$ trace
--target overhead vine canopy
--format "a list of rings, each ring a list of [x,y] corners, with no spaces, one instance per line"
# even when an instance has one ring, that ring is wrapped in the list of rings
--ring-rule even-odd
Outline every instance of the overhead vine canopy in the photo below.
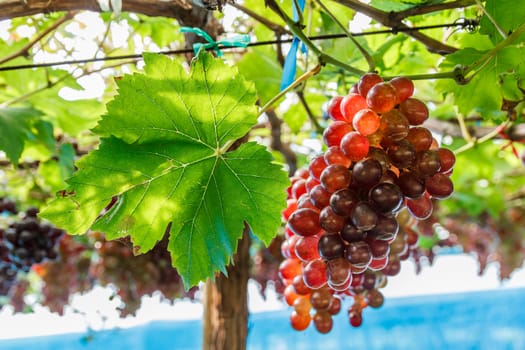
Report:
[[[94,279],[104,283],[109,266],[96,261],[95,256],[117,256],[122,265],[131,254],[144,253],[144,265],[163,246],[187,289],[226,270],[244,233],[249,232],[258,248],[252,276],[263,284],[271,279],[282,293],[277,268],[282,259],[277,252],[286,229],[280,213],[292,203],[298,186],[290,187],[305,166],[327,150],[325,133],[331,126],[331,99],[348,95],[366,72],[375,72],[386,81],[401,75],[414,81],[414,97],[427,103],[430,117],[424,124],[442,146],[454,151],[457,161],[453,171],[454,195],[434,206],[432,217],[416,222],[409,220],[401,223],[411,250],[407,256],[418,263],[450,245],[478,255],[481,270],[492,260],[500,263],[500,278],[507,278],[524,260],[525,172],[524,168],[525,112],[525,8],[509,0],[405,1],[373,0],[368,3],[354,0],[314,1],[183,1],[0,1],[0,191],[2,202],[2,240],[17,230],[14,219],[35,221],[34,213],[23,218],[12,209],[13,203],[23,212],[34,207],[41,209],[40,220],[46,219],[74,236],[61,241],[62,263],[96,265]],[[107,238],[124,244],[127,251],[103,250]],[[90,288],[71,278],[67,290],[73,292]],[[40,260],[32,270],[53,284]],[[0,251],[6,264],[11,264],[8,241]],[[177,287],[168,299],[186,294]],[[15,284],[10,265],[6,265],[10,283]],[[76,265],[78,275],[91,271]],[[138,288],[146,294],[152,289]]]

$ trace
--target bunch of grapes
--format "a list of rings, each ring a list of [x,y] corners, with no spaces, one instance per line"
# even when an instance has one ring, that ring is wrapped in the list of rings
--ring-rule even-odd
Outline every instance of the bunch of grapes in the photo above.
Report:
[[[27,288],[27,281],[22,276],[29,271],[34,264],[41,263],[47,260],[52,260],[57,258],[58,255],[56,247],[59,240],[65,232],[46,223],[42,223],[37,217],[38,209],[31,207],[25,212],[19,221],[17,216],[14,222],[11,216],[19,212],[14,201],[3,198],[0,201],[0,210],[11,222],[6,228],[0,228],[0,296],[9,296],[11,304],[15,307],[15,311],[22,311],[24,305],[22,296]]]
[[[449,177],[455,162],[454,154],[446,148],[440,148],[429,130],[420,125],[429,117],[429,111],[423,102],[413,97],[414,85],[408,78],[399,77],[386,82],[377,74],[370,73],[363,76],[347,95],[334,97],[328,105],[328,113],[332,121],[324,131],[323,138],[328,150],[311,160],[308,169],[300,169],[292,176],[287,208],[282,212],[286,224],[286,238],[281,248],[284,259],[279,268],[280,276],[286,286],[284,299],[295,309],[291,316],[291,323],[294,329],[305,330],[312,321],[319,332],[326,333],[332,329],[332,316],[341,310],[340,296],[352,296],[355,302],[348,310],[349,321],[354,327],[361,324],[363,307],[380,307],[385,299],[379,289],[386,284],[386,276],[398,274],[401,261],[410,254],[408,247],[416,245],[418,236],[399,228],[410,220],[421,220],[429,217],[433,210],[432,199],[444,199],[451,195],[454,187]]]
[[[0,198],[0,214],[4,212],[13,214],[17,214],[18,212],[16,204],[13,200],[7,198],[1,197]]]
[[[46,260],[55,260],[58,256],[57,246],[60,239],[66,232],[61,229],[57,228],[47,223],[42,222],[37,218],[38,208],[31,207],[25,213],[21,221],[16,221],[12,223],[3,231],[2,238],[3,251],[7,250],[7,255],[3,260],[9,262],[19,270],[24,272],[28,272],[33,264],[43,263]]]
[[[64,311],[64,306],[69,304],[71,296],[75,293],[81,293],[91,289],[94,284],[94,279],[90,276],[89,271],[91,263],[91,258],[89,254],[84,254],[89,251],[87,246],[74,240],[71,236],[65,235],[60,241],[58,247],[59,257],[55,260],[34,265],[33,269],[43,282],[41,291],[42,295],[41,305],[48,307],[50,311],[63,315]]]
[[[116,288],[116,292],[122,301],[122,305],[119,309],[121,316],[134,315],[140,307],[142,296],[150,295],[159,290],[163,298],[172,302],[177,298],[186,297],[193,298],[196,291],[196,287],[185,292],[182,280],[176,269],[172,267],[170,254],[167,248],[168,241],[167,236],[150,251],[140,255],[134,255],[132,245],[129,239],[114,240],[110,241],[106,240],[100,235],[96,235],[95,248],[99,258],[92,267],[92,273],[102,286],[111,284]]]

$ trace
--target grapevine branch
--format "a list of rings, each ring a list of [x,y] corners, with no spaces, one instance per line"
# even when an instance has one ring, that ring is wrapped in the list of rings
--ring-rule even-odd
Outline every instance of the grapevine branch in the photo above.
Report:
[[[333,0],[336,2],[363,14],[384,25],[397,30],[411,28],[402,22],[402,18],[396,18],[395,12],[386,12],[373,7],[356,0]],[[457,48],[450,46],[417,31],[408,31],[407,34],[425,45],[428,51],[444,55],[457,51]],[[420,12],[426,7],[414,7],[410,15],[412,16],[418,14],[418,8]]]
[[[405,10],[390,13],[391,18],[396,21],[402,20],[408,17],[422,15],[426,14],[445,10],[450,9],[463,8],[471,6],[476,4],[476,0],[457,0],[459,1],[454,1],[435,4],[420,6],[411,7]]]
[[[50,26],[44,30],[31,40],[19,50],[5,57],[0,59],[0,65],[5,63],[18,57],[27,55],[29,50],[37,43],[50,33],[54,31],[61,25],[72,18],[73,18],[74,14],[73,12],[68,12],[54,23]]]
[[[318,5],[326,12],[343,31],[358,49],[366,60],[370,71],[374,71],[375,67],[375,63],[373,59],[370,54],[366,50],[354,37],[346,28],[336,17],[320,0],[317,0]]]

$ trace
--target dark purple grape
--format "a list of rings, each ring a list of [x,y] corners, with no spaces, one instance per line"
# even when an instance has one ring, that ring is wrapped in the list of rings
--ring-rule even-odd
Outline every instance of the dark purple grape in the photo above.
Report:
[[[359,184],[369,187],[377,183],[381,179],[382,175],[382,167],[380,162],[374,159],[365,159],[354,164],[354,166],[352,169],[352,179],[356,181]]]
[[[385,257],[389,254],[390,250],[390,245],[387,241],[380,239],[369,237],[367,237],[366,242],[369,246],[371,252],[374,259],[380,259]]]
[[[363,273],[363,278],[362,285],[365,289],[370,290],[375,288],[377,283],[377,274],[372,271],[368,270]]]
[[[345,217],[336,214],[330,206],[327,206],[320,212],[319,217],[320,225],[326,232],[331,233],[337,233],[341,231],[344,227],[345,223]]]
[[[368,305],[373,308],[377,308],[381,307],[384,303],[384,297],[382,293],[378,290],[377,289],[373,289],[368,291],[367,296]]]
[[[390,161],[386,151],[381,148],[374,147],[370,147],[367,156],[367,158],[373,159],[379,162],[381,166],[383,173],[389,169],[390,167]]]
[[[353,265],[357,267],[365,267],[371,262],[372,258],[372,254],[370,250],[369,246],[366,242],[362,241],[353,242],[346,246],[345,256],[349,262]]]
[[[358,202],[358,198],[355,192],[349,189],[341,189],[341,190],[334,192],[330,198],[330,205],[335,213],[342,216],[349,216],[352,212],[353,208],[355,207]]]
[[[398,178],[396,182],[405,197],[414,199],[420,197],[425,191],[425,185],[423,180],[418,177],[415,173],[408,171],[401,173]]]
[[[346,188],[350,185],[351,177],[350,171],[345,166],[338,164],[333,164],[326,167],[321,174],[320,180],[323,187],[329,192],[334,192],[340,189]]]
[[[339,234],[326,234],[321,236],[319,240],[318,247],[319,253],[321,257],[327,260],[330,260],[338,258],[343,257],[345,252],[345,245]]]
[[[389,241],[395,238],[399,230],[399,224],[397,220],[394,216],[378,215],[378,219],[377,224],[375,228],[367,232],[367,237],[373,237],[375,238]]]
[[[370,191],[369,198],[374,207],[380,212],[385,213],[389,213],[397,211],[403,203],[403,195],[401,189],[397,185],[387,182],[376,184]]]
[[[413,146],[406,140],[401,140],[395,143],[394,143],[388,147],[387,153],[390,159],[391,163],[395,166],[400,169],[408,168],[412,165],[414,161],[416,156],[416,152]]]
[[[417,153],[415,162],[414,163],[414,169],[418,174],[419,176],[424,178],[429,177],[439,172],[441,167],[440,159],[437,151],[433,150],[426,151]]]
[[[342,239],[348,243],[355,242],[363,240],[365,235],[364,232],[358,229],[350,222],[346,222],[346,223],[343,229],[340,234]]]
[[[357,203],[354,208],[350,217],[353,224],[356,228],[363,231],[367,231],[372,229],[376,226],[377,222],[377,215],[375,211],[371,205],[368,202],[362,201]]]
[[[439,173],[426,179],[425,182],[427,192],[434,198],[439,199],[443,199],[448,198],[452,194],[453,190],[453,183],[451,179],[447,176],[443,174]]]

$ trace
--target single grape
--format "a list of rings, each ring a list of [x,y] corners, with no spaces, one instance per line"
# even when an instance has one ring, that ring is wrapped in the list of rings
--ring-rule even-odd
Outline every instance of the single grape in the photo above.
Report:
[[[361,96],[366,97],[370,89],[377,84],[383,82],[383,80],[378,74],[374,73],[367,73],[362,76],[357,84],[357,88]]]
[[[326,167],[323,171],[320,179],[321,183],[325,189],[329,192],[334,192],[341,189],[348,187],[352,178],[349,169],[341,165],[337,164],[333,164]]]
[[[399,224],[396,217],[387,215],[378,215],[377,225],[371,230],[367,232],[367,236],[388,241],[392,241],[396,236],[399,230]]]
[[[324,334],[328,333],[332,330],[333,326],[333,322],[331,314],[327,311],[319,311],[314,314],[314,315],[313,319],[315,328],[319,333]]]
[[[358,161],[364,158],[368,153],[370,145],[368,139],[364,136],[355,131],[347,133],[341,140],[340,146],[346,156],[353,161]]]
[[[409,142],[405,140],[401,140],[393,144],[388,148],[387,153],[393,165],[400,169],[406,168],[410,167],[413,163],[416,157],[416,153],[414,147]]]
[[[396,91],[397,99],[398,103],[400,103],[411,97],[414,91],[414,86],[413,82],[409,79],[405,77],[396,77],[389,81],[390,84],[394,87]]]
[[[305,285],[304,280],[302,274],[295,276],[292,281],[292,284],[295,291],[298,295],[308,295],[313,291]]]
[[[371,270],[367,270],[363,274],[362,273],[363,277],[362,285],[364,289],[369,290],[376,288],[378,280],[377,278],[377,274]]]
[[[415,173],[408,171],[401,173],[398,178],[396,182],[405,197],[414,199],[420,197],[425,191],[425,185],[423,180],[418,177]]]
[[[332,146],[324,153],[325,162],[330,165],[331,164],[339,164],[347,168],[351,166],[352,162],[344,153],[339,146]]]
[[[310,176],[318,180],[319,180],[322,172],[326,167],[327,165],[322,154],[314,158],[310,161],[309,170],[309,172]]]
[[[329,205],[331,196],[332,196],[332,193],[326,190],[325,187],[320,184],[315,186],[314,187],[310,192],[310,199],[316,208],[321,209]]]
[[[416,199],[407,199],[406,202],[407,208],[412,216],[419,220],[423,220],[428,218],[432,214],[433,208],[431,199],[426,194]]]
[[[346,250],[345,255],[347,260],[353,265],[357,267],[367,267],[372,259],[372,254],[369,246],[366,242],[362,241],[358,241],[350,243],[346,246]]]
[[[423,102],[418,99],[414,98],[409,98],[404,101],[399,105],[399,109],[407,119],[411,125],[420,125],[429,118],[429,112],[427,106]]]
[[[350,216],[355,206],[358,202],[358,198],[355,192],[349,189],[342,189],[333,193],[330,199],[330,205],[334,212],[339,215],[344,216]]]
[[[362,109],[367,108],[367,104],[365,98],[358,94],[350,93],[342,99],[341,104],[341,112],[344,118],[347,123],[352,124],[355,114]]]
[[[376,226],[377,222],[377,215],[375,211],[371,205],[368,202],[362,201],[356,204],[354,208],[350,217],[353,224],[356,228],[363,231],[367,231],[372,229]]]
[[[281,262],[281,263],[279,267],[279,273],[280,277],[284,280],[290,280],[301,273],[302,267],[301,261],[297,259],[286,259]]]
[[[397,103],[397,96],[395,88],[387,82],[380,82],[372,87],[368,92],[366,96],[366,102],[369,107],[373,110],[378,113],[385,113],[391,111]]]
[[[345,217],[336,214],[328,204],[325,208],[321,210],[319,218],[320,222],[320,226],[328,233],[337,233],[342,231],[344,227],[345,223]]]
[[[363,136],[367,136],[371,135],[377,131],[380,125],[380,118],[378,114],[371,109],[366,108],[358,111],[355,115],[352,122],[353,128]]]
[[[444,173],[450,171],[453,167],[455,163],[455,156],[453,152],[446,148],[438,148],[437,151],[439,157],[440,163],[440,172]]]
[[[375,271],[380,271],[384,269],[388,263],[388,254],[387,256],[380,258],[373,258],[369,265],[368,266],[369,269]]]
[[[293,329],[297,331],[302,331],[308,328],[309,325],[311,321],[311,317],[310,314],[306,314],[302,315],[294,311],[291,315],[290,318],[290,323]]]
[[[443,199],[447,198],[452,194],[453,190],[453,183],[451,179],[447,176],[440,173],[438,173],[430,177],[425,180],[425,184],[427,192],[434,198],[439,199]]]
[[[309,236],[317,234],[322,230],[319,223],[319,213],[312,209],[306,208],[302,208],[304,209],[299,209],[292,214],[288,220],[288,224],[291,230],[296,234],[300,236]]]
[[[370,187],[375,184],[381,179],[382,175],[382,168],[380,162],[374,159],[365,159],[354,164],[352,171],[352,179],[358,183],[367,187]]]
[[[328,282],[330,286],[337,286],[350,285],[352,282],[348,280],[352,277],[350,262],[344,257],[334,259],[327,261],[328,273]]]
[[[364,232],[358,229],[350,222],[346,222],[340,234],[342,239],[348,243],[360,241],[364,239]]]
[[[401,189],[395,184],[387,182],[383,182],[376,185],[370,190],[369,198],[374,207],[380,212],[385,213],[389,213],[397,211],[403,203],[404,198]]]
[[[368,305],[373,308],[377,308],[381,307],[384,303],[384,297],[382,293],[378,290],[377,289],[373,289],[369,291],[368,290],[367,297]]]
[[[409,141],[413,145],[416,152],[425,151],[429,149],[432,144],[433,138],[431,132],[427,129],[423,127],[417,126],[410,128],[405,140]]]
[[[318,252],[318,248],[319,236],[307,236],[305,237],[300,237],[295,244],[295,256],[302,261],[306,262],[317,259],[320,257]]]
[[[424,178],[429,177],[439,172],[441,165],[439,156],[436,150],[427,150],[429,151],[419,152],[416,154],[416,158],[414,162],[414,169],[420,177]]]
[[[399,110],[395,109],[383,114],[382,113],[380,120],[381,122],[380,127],[383,137],[382,143],[388,146],[390,143],[399,141],[403,139],[408,135],[410,126],[407,118],[399,111]]]
[[[325,234],[319,238],[318,246],[318,250],[321,257],[327,260],[337,259],[344,256],[345,250],[345,245],[339,234]]]
[[[343,137],[350,132],[354,131],[352,125],[342,121],[335,121],[330,124],[323,132],[323,138],[324,142],[328,147],[335,146],[339,146]]]
[[[329,102],[327,108],[327,112],[331,119],[337,121],[343,121],[344,119],[343,115],[341,113],[340,107],[343,97],[341,96],[334,96]]]
[[[310,297],[310,301],[313,308],[317,311],[325,311],[329,309],[330,303],[332,299],[332,296],[328,288],[320,288],[318,289],[313,291]]]
[[[309,314],[312,307],[309,296],[301,295],[297,298],[296,298],[293,304],[294,309],[297,313],[302,315],[307,314]]]
[[[319,259],[318,260],[314,260],[307,263],[303,270],[303,278],[306,286],[310,288],[315,290],[320,288],[327,284],[327,268],[326,264],[323,260]]]
[[[387,171],[390,167],[390,161],[388,156],[385,150],[381,148],[375,147],[370,147],[367,156],[367,158],[373,159],[379,162],[381,166],[383,173]]]
[[[380,259],[386,257],[390,252],[390,245],[387,241],[371,237],[367,237],[365,241],[369,246],[371,252],[374,259]]]

